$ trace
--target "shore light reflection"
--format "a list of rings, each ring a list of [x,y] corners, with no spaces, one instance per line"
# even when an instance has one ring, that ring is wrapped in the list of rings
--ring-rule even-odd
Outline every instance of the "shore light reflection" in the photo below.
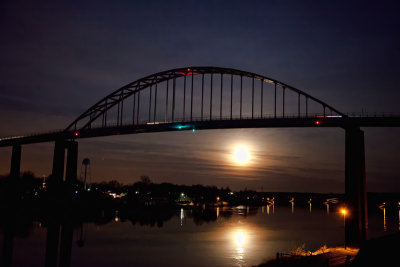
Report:
[[[399,221],[398,229],[400,232],[400,202],[398,202],[399,214],[399,218],[398,223]]]
[[[387,229],[386,214],[386,210],[384,207],[383,210],[383,214],[384,226],[384,230],[386,233]]]
[[[180,225],[183,226],[183,221],[185,217],[184,209],[182,208],[181,207],[180,214]]]
[[[386,208],[386,202],[383,202],[382,205],[379,206],[379,210],[380,208],[383,212],[383,228],[385,232],[387,231],[386,216],[386,211],[385,206]]]
[[[119,217],[119,213],[117,209],[115,212],[115,214],[114,221],[117,222],[121,221],[120,220]]]
[[[291,203],[291,212],[293,215],[294,211],[294,197],[292,197],[291,200],[288,201]]]
[[[324,205],[326,205],[326,210],[328,216],[330,211],[329,208],[329,202],[327,199],[325,202],[324,200]]]

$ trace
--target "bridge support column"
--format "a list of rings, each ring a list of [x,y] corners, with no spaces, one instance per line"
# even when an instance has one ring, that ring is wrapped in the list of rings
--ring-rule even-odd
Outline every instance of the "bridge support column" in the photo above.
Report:
[[[53,162],[53,167],[52,174],[58,185],[61,185],[64,179],[64,170],[65,154],[65,150],[67,150],[67,160],[66,164],[65,179],[67,183],[76,181],[77,177],[77,170],[78,148],[78,143],[75,141],[69,141],[59,140],[55,142]]]
[[[345,191],[347,206],[348,204],[349,213],[346,217],[346,227],[345,231],[346,241],[347,245],[359,245],[366,240],[367,236],[368,221],[367,214],[366,180],[365,167],[364,132],[357,127],[346,129],[345,146]]]
[[[53,157],[53,162],[52,175],[55,180],[56,181],[58,186],[62,183],[64,175],[64,169],[65,149],[65,142],[62,140],[60,140],[55,142],[54,152]]]
[[[22,149],[20,145],[14,145],[12,149],[11,165],[10,170],[10,177],[14,177],[13,178],[21,176],[20,175],[20,171],[21,153]]]
[[[52,174],[54,182],[53,195],[54,199],[57,204],[54,208],[54,217],[51,218],[48,224],[47,231],[46,254],[46,259],[45,266],[56,266],[59,259],[59,266],[70,266],[70,262],[73,232],[73,228],[71,222],[61,223],[60,220],[65,216],[63,208],[68,207],[68,201],[71,196],[71,188],[74,186],[77,179],[78,142],[74,141],[56,140],[54,148],[53,167]],[[67,154],[65,176],[65,184],[64,181],[65,150],[67,150]],[[60,231],[61,233],[61,242],[60,239]]]
[[[21,152],[22,150],[20,145],[14,145],[12,148],[11,164],[10,169],[9,181],[6,185],[6,187],[4,199],[9,199],[10,203],[7,205],[7,209],[5,213],[9,216],[6,219],[4,225],[3,248],[0,263],[1,266],[12,266],[13,252],[14,241],[16,220],[16,216],[14,206],[19,200],[20,198],[18,187],[19,181],[15,178],[20,178],[20,172]]]
[[[75,182],[77,179],[77,170],[78,150],[78,143],[75,141],[69,141],[66,143],[67,155],[66,174],[66,182]]]

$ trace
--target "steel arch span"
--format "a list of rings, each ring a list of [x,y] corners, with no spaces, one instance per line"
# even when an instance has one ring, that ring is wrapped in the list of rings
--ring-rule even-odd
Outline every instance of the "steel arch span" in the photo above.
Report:
[[[103,98],[84,112],[67,127],[64,131],[79,133],[96,129],[113,128],[120,128],[130,126],[144,126],[151,127],[151,125],[191,122],[211,122],[233,120],[249,120],[295,118],[336,117],[347,117],[345,115],[326,103],[298,89],[279,81],[257,74],[230,68],[210,67],[184,67],[156,73],[137,80],[122,87]]]

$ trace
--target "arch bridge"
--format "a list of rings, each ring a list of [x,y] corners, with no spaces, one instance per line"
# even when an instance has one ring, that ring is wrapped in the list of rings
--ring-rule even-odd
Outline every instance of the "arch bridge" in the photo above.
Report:
[[[64,130],[23,136],[0,138],[0,147],[61,140],[72,140],[83,138],[112,135],[167,131],[228,128],[283,127],[328,127],[357,128],[364,126],[372,127],[379,126],[400,126],[399,117],[377,115],[364,117],[354,117],[348,116],[325,102],[301,90],[277,80],[253,73],[229,68],[209,67],[186,67],[156,73],[137,80],[118,89],[100,100],[89,108],[68,125]]]
[[[355,230],[358,239],[365,237],[367,222],[365,178],[364,133],[360,130],[360,126],[400,126],[400,117],[389,116],[361,117],[348,116],[325,102],[301,90],[277,80],[253,73],[229,68],[211,67],[186,67],[156,73],[137,80],[122,87],[103,98],[89,108],[68,125],[63,131],[5,138],[0,138],[0,147],[13,146],[10,173],[10,177],[18,177],[20,170],[21,145],[43,142],[55,141],[52,175],[61,183],[64,179],[65,150],[67,150],[67,157],[65,181],[76,180],[78,147],[77,139],[102,136],[151,132],[231,128],[280,127],[340,127],[346,130],[345,168],[346,194],[353,215],[349,217]]]
[[[287,118],[301,118],[333,116],[341,117],[345,115],[326,103],[298,89],[273,79],[253,73],[233,69],[212,67],[190,67],[170,70],[158,73],[142,78],[124,86],[105,97],[88,109],[67,127],[65,131],[84,132],[94,128],[101,129],[114,127],[166,124],[211,121],[268,119]]]

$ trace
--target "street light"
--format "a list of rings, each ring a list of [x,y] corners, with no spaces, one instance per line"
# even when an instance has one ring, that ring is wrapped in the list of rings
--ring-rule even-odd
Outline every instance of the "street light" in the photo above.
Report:
[[[344,216],[346,215],[347,211],[346,209],[342,209],[341,212]]]
[[[343,208],[342,210],[341,208],[341,213],[343,214],[344,230],[345,234],[344,247],[345,250],[346,248],[346,222],[345,217],[346,219],[347,210]]]

